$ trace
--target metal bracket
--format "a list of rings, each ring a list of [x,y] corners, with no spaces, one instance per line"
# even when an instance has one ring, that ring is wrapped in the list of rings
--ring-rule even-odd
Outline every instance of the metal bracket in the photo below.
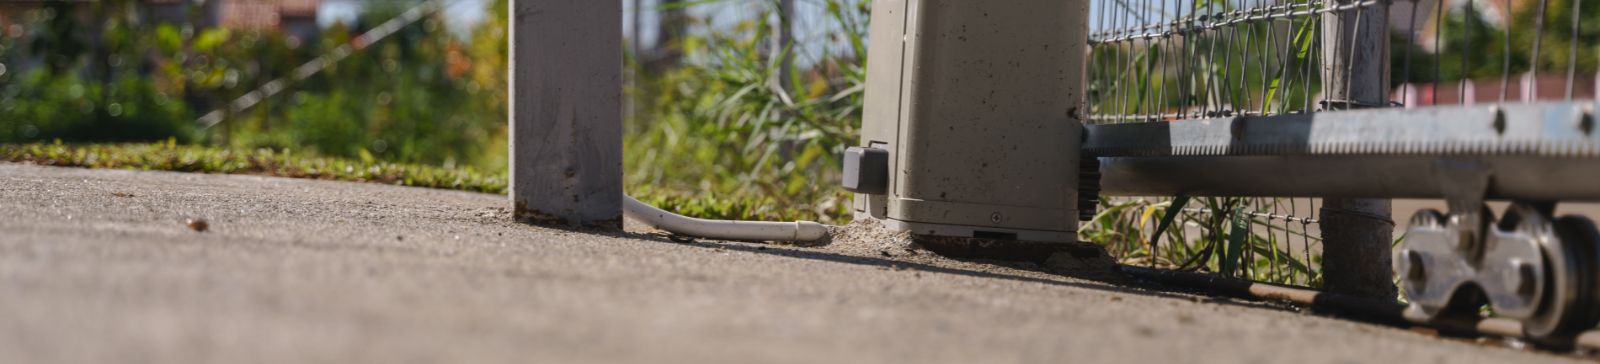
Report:
[[[1484,200],[1488,190],[1492,172],[1480,163],[1472,160],[1442,159],[1435,162],[1435,171],[1441,184],[1440,188],[1446,198],[1449,214],[1447,223],[1457,231],[1456,248],[1466,253],[1473,258],[1481,257],[1483,232],[1486,228],[1486,221],[1490,218],[1485,215]]]
[[[1478,287],[1498,314],[1518,319],[1534,317],[1542,302],[1546,276],[1539,241],[1554,238],[1548,215],[1531,204],[1515,203],[1499,224],[1492,224],[1494,218],[1483,203],[1493,177],[1490,170],[1474,160],[1443,159],[1436,162],[1435,169],[1450,210],[1448,217],[1432,210],[1419,211],[1412,219],[1402,246],[1395,254],[1394,267],[1415,309],[1430,317],[1437,318],[1452,312],[1476,316],[1476,301],[1460,296],[1457,292],[1470,284]]]
[[[879,195],[887,193],[889,181],[889,151],[875,148],[850,147],[845,151],[842,184],[846,190],[857,193]]]

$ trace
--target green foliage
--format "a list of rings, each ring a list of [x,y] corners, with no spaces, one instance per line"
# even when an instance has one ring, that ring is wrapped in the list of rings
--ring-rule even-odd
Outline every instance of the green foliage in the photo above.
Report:
[[[1537,63],[1541,72],[1564,72],[1571,63],[1568,58],[1572,56],[1572,46],[1576,43],[1577,57],[1576,70],[1581,74],[1593,74],[1600,66],[1600,25],[1600,5],[1588,0],[1548,0],[1542,32],[1536,32],[1540,7],[1530,4],[1513,15],[1512,28],[1512,43],[1517,52],[1523,54],[1529,65]],[[1532,52],[1533,39],[1537,36],[1542,38],[1540,51],[1535,60]],[[1580,27],[1578,35],[1572,34],[1572,18],[1575,14],[1579,19]],[[1572,13],[1574,2],[1583,2],[1577,14]]]
[[[1542,31],[1538,26],[1538,2],[1527,2],[1513,10],[1508,31],[1503,22],[1497,23],[1489,20],[1484,8],[1478,7],[1469,12],[1463,7],[1449,9],[1437,33],[1429,31],[1427,19],[1438,14],[1418,14],[1417,39],[1413,42],[1408,32],[1413,29],[1396,29],[1391,41],[1395,49],[1391,54],[1394,76],[1393,83],[1411,82],[1456,81],[1465,78],[1494,81],[1508,70],[1513,77],[1532,70],[1535,60],[1533,47],[1536,36],[1541,41],[1537,62],[1541,73],[1565,74],[1569,65],[1575,65],[1578,74],[1593,74],[1600,62],[1600,45],[1593,40],[1600,39],[1600,28],[1592,25],[1600,23],[1600,6],[1582,6],[1578,14],[1581,25],[1575,38],[1571,26],[1573,0],[1548,0]],[[1438,53],[1428,52],[1420,45],[1433,43],[1435,35],[1442,46]],[[1568,62],[1576,43],[1577,63]],[[1410,56],[1409,68],[1405,60]]]
[[[1317,56],[1311,53],[1320,45],[1320,22],[1317,17],[1305,17],[1281,22],[1251,22],[1231,25],[1228,31],[1206,32],[1149,41],[1118,42],[1097,44],[1090,49],[1087,101],[1096,116],[1136,115],[1145,117],[1125,117],[1121,121],[1147,120],[1149,115],[1170,115],[1186,105],[1192,111],[1260,112],[1269,114],[1295,112],[1314,108],[1310,101],[1321,91],[1321,73],[1313,70]],[[1224,1],[1196,1],[1187,13],[1230,13],[1238,10],[1235,5]],[[1224,107],[1199,108],[1207,103]]]
[[[42,66],[27,70],[0,71],[0,142],[59,139],[70,141],[146,141],[176,138],[181,141],[190,141],[195,136],[186,121],[189,113],[183,101],[151,78],[142,76],[134,56],[142,51],[150,41],[136,35],[144,28],[127,15],[132,3],[125,0],[92,3],[49,2],[29,15],[38,26],[30,39],[16,39],[17,33],[9,34],[0,46],[0,65],[15,65],[30,56],[37,55]],[[82,32],[83,26],[72,14],[84,8],[105,19],[99,45],[92,48]]]
[[[41,35],[33,39],[29,45],[31,52],[41,55],[46,68],[55,73],[65,72],[78,64],[80,57],[88,52],[87,42],[77,33],[80,26],[72,14],[80,4],[63,1],[46,2],[44,8],[29,15],[35,22],[41,24]]]
[[[852,48],[841,55],[826,49],[808,68],[782,61],[791,54],[804,54],[797,49],[783,49],[773,53],[772,5],[761,14],[727,29],[691,33],[679,42],[687,61],[665,73],[649,74],[635,62],[638,78],[629,91],[638,110],[627,120],[625,144],[626,183],[630,193],[654,196],[657,202],[687,201],[678,206],[723,217],[787,216],[835,223],[847,219],[849,195],[836,187],[840,154],[856,139],[865,73],[860,56],[864,53],[865,1],[827,0],[830,22]],[[698,202],[708,198],[712,201],[743,201],[739,204],[699,207]],[[695,26],[712,27],[702,19],[694,19]]]
[[[448,166],[469,165],[484,169],[505,168],[505,101],[503,89],[504,57],[504,19],[492,20],[481,27],[469,44],[453,36],[442,24],[442,15],[433,15],[351,55],[330,68],[306,80],[290,86],[292,90],[245,113],[232,116],[218,136],[227,138],[229,145],[244,148],[308,148],[322,155]],[[371,28],[416,5],[410,2],[370,3],[357,22],[357,28]],[[356,32],[341,24],[325,31],[311,54],[325,54],[351,41]],[[265,34],[270,44],[280,42],[281,35]],[[290,67],[269,74],[273,78],[288,74]]]
[[[173,138],[186,142],[192,139],[192,131],[187,122],[188,114],[181,101],[164,94],[149,79],[134,77],[121,77],[109,84],[84,80],[73,74],[57,74],[44,69],[35,69],[16,82],[0,86],[0,142],[58,139],[70,141],[146,141]]]
[[[1079,237],[1106,247],[1109,253],[1127,264],[1150,265],[1179,270],[1202,270],[1264,282],[1313,286],[1321,285],[1320,255],[1310,251],[1314,245],[1320,245],[1320,239],[1306,233],[1305,225],[1281,222],[1251,214],[1251,209],[1270,212],[1283,207],[1284,201],[1274,199],[1206,198],[1188,199],[1180,197],[1172,200],[1137,198],[1124,198],[1103,201],[1100,210],[1094,218],[1080,227]]]
[[[60,139],[70,142],[153,141],[173,137],[182,143],[199,142],[242,148],[307,149],[333,156],[443,165],[471,165],[489,169],[505,167],[504,28],[504,0],[491,7],[494,16],[468,43],[448,33],[439,14],[406,28],[382,42],[355,53],[332,68],[306,81],[287,85],[289,91],[263,100],[244,112],[228,116],[221,124],[208,130],[195,130],[194,117],[220,108],[269,81],[286,77],[304,62],[350,42],[355,35],[419,3],[412,1],[370,3],[354,28],[339,24],[317,38],[296,42],[281,32],[206,28],[187,29],[174,24],[143,24],[135,0],[109,0],[98,2],[51,2],[31,15],[33,24],[23,47],[0,43],[0,65],[38,58],[43,65],[21,74],[0,72],[0,143]],[[96,19],[98,24],[80,24],[82,19]],[[83,29],[101,29],[99,34],[85,33]],[[73,16],[87,11],[90,17]]]

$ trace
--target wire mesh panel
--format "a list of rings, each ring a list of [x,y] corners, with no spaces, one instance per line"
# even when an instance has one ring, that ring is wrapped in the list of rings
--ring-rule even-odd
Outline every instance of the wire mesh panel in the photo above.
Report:
[[[1218,272],[1259,281],[1306,286],[1321,284],[1321,238],[1316,212],[1322,202],[1318,199],[1298,198],[1214,198],[1178,199],[1163,197],[1119,197],[1107,200],[1096,218],[1084,226],[1083,233],[1087,239],[1103,244],[1111,254],[1127,264],[1194,271],[1199,270]],[[1165,216],[1168,211],[1176,211],[1174,218],[1167,220]],[[1180,208],[1172,209],[1175,202]]]
[[[1379,4],[1375,1],[1333,5],[1319,1],[1167,1],[1108,0],[1094,2],[1091,9],[1089,124],[1159,122],[1196,118],[1273,115],[1317,111],[1330,88],[1322,82],[1327,71],[1321,67],[1323,14]],[[1320,200],[1305,198],[1183,198],[1120,197],[1105,200],[1104,212],[1088,225],[1088,238],[1104,243],[1125,262],[1188,270],[1205,270],[1270,282],[1313,286],[1320,284],[1320,241],[1316,213]]]
[[[1095,2],[1091,10],[1090,122],[1099,123],[1166,121],[1191,118],[1307,112],[1316,109],[1315,98],[1324,92],[1319,59],[1321,50],[1321,13],[1332,10],[1319,1],[1270,1],[1107,0]],[[1352,6],[1370,6],[1376,2],[1361,2]]]

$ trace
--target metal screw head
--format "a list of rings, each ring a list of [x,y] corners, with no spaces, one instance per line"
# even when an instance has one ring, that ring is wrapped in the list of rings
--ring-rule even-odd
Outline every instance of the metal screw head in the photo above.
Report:
[[[1531,264],[1518,260],[1512,263],[1513,269],[1505,274],[1507,281],[1507,287],[1514,289],[1519,296],[1526,298],[1530,298],[1534,293],[1537,286],[1537,274]]]
[[[1002,215],[998,212],[993,212],[990,217],[992,222],[997,224],[1001,222],[1002,218]]]
[[[1504,110],[1503,110],[1497,106],[1490,109],[1494,114],[1494,118],[1491,125],[1497,134],[1503,135],[1507,128],[1507,122]]]
[[[1420,286],[1427,279],[1424,258],[1421,253],[1410,249],[1405,249],[1402,253],[1404,256],[1404,261],[1405,275],[1406,279]]]
[[[1413,214],[1410,220],[1410,225],[1414,226],[1435,227],[1444,226],[1443,214],[1434,209],[1422,209]]]
[[[1457,234],[1456,248],[1464,250],[1469,249],[1476,245],[1477,237],[1476,231],[1470,228],[1472,223],[1477,220],[1460,214],[1453,214],[1448,219],[1448,225],[1453,227]]]

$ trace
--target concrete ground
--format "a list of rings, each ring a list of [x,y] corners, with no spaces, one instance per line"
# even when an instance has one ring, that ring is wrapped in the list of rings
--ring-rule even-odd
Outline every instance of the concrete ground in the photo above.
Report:
[[[680,243],[647,234],[558,230],[511,223],[502,196],[379,185],[257,177],[71,169],[0,164],[0,363],[413,363],[458,362],[558,363],[585,362],[956,362],[1437,363],[1525,363],[1575,361],[1570,357],[1442,339],[1403,330],[1305,314],[1273,306],[1143,290],[1012,267],[878,251],[847,244],[801,247],[715,242]],[[184,220],[206,218],[208,231],[193,231]]]

